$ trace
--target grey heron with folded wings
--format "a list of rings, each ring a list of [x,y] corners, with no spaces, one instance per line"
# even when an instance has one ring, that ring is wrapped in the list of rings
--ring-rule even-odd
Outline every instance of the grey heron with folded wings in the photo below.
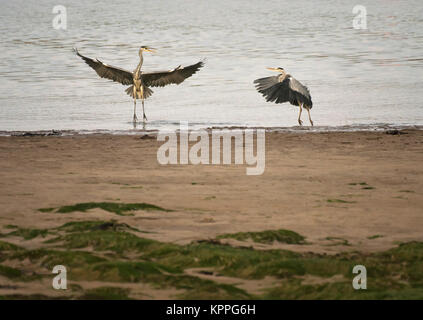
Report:
[[[307,87],[302,84],[288,73],[287,74],[283,68],[280,67],[276,68],[266,68],[269,70],[279,72],[280,74],[276,76],[266,77],[255,80],[256,88],[267,100],[265,101],[279,103],[290,102],[292,105],[299,106],[298,124],[302,125],[301,115],[303,106],[307,110],[310,123],[313,127],[313,122],[310,115],[310,110],[312,107],[312,101],[310,93]]]
[[[90,58],[82,55],[76,48],[74,49],[77,55],[83,59],[100,77],[112,80],[128,86],[130,86],[124,91],[134,99],[134,113],[133,120],[135,124],[137,122],[136,109],[136,100],[141,98],[143,110],[143,121],[147,120],[144,108],[144,100],[151,96],[153,92],[149,87],[162,87],[171,84],[179,84],[197,72],[202,67],[204,63],[201,61],[195,64],[184,67],[179,66],[170,71],[145,72],[141,70],[143,62],[143,52],[155,52],[155,49],[147,46],[140,46],[139,53],[140,60],[136,68],[133,72],[106,64],[99,60]]]

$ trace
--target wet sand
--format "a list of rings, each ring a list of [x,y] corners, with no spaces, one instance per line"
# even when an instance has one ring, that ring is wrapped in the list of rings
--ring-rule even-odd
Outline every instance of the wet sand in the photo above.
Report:
[[[55,207],[84,202],[112,201],[129,203],[144,202],[175,210],[170,213],[141,213],[122,219],[141,229],[157,232],[151,236],[157,240],[183,243],[227,233],[273,229],[290,229],[302,234],[320,250],[328,250],[326,246],[320,249],[319,243],[328,236],[346,239],[358,250],[379,250],[391,247],[398,241],[422,240],[423,214],[423,131],[407,130],[407,134],[391,135],[383,132],[327,133],[266,133],[266,167],[262,176],[246,176],[246,165],[159,165],[156,156],[160,144],[154,137],[97,135],[58,137],[0,137],[0,173],[2,182],[0,187],[1,225],[13,224],[24,227],[41,228],[56,226],[77,218],[117,216],[98,209],[88,213],[68,215],[51,215],[38,212],[38,208]],[[375,235],[384,236],[373,240],[366,239]],[[338,245],[329,250],[338,250]]]
[[[160,165],[157,160],[157,150],[161,143],[153,136],[77,135],[60,137],[52,136],[0,137],[0,232],[5,233],[7,225],[40,229],[58,227],[70,221],[114,219],[150,233],[142,234],[147,238],[179,244],[186,244],[196,240],[211,239],[221,234],[282,229],[292,230],[304,236],[309,245],[246,243],[258,249],[279,248],[302,252],[335,253],[348,251],[375,252],[391,248],[401,242],[423,241],[423,131],[407,130],[398,135],[383,132],[280,133],[266,132],[266,165],[264,173],[258,176],[246,176],[246,165]],[[136,210],[132,216],[121,216],[100,209],[64,214],[41,212],[37,209],[71,205],[84,202],[148,203],[172,210],[168,212]],[[44,238],[28,240],[12,236],[8,241],[29,249],[41,247]],[[236,240],[223,240],[234,245],[246,244]]]

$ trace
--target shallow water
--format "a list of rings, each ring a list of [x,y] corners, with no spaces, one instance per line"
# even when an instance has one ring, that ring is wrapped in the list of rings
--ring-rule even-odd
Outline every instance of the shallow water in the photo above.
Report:
[[[367,8],[368,30],[352,29],[353,14],[351,1],[207,1],[145,1],[137,0],[115,1],[12,1],[0,0],[0,131],[33,130],[132,130],[133,101],[124,93],[125,87],[99,77],[72,52],[74,45],[84,54],[133,71],[138,61],[137,50],[141,44],[158,48],[157,55],[145,54],[144,70],[166,69],[207,59],[204,69],[180,85],[154,89],[154,95],[146,101],[147,130],[178,127],[180,120],[187,121],[194,127],[232,126],[289,127],[297,125],[298,108],[288,104],[278,105],[268,103],[255,91],[252,80],[272,74],[264,68],[280,66],[309,87],[313,100],[312,116],[316,125],[324,127],[365,127],[369,125],[423,125],[423,3],[419,1],[360,1]],[[62,3],[67,9],[67,30],[54,30],[52,7]],[[308,126],[306,112],[302,118]]]

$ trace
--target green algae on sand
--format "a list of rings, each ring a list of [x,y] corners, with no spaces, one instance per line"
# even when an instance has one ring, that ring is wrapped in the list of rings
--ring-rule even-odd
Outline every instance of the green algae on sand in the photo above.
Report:
[[[45,208],[37,209],[41,212],[48,212],[65,213],[69,213],[78,211],[81,212],[85,212],[88,210],[97,208],[120,215],[125,215],[126,212],[141,210],[152,211],[163,211],[167,212],[172,211],[158,206],[146,203],[127,203],[105,202],[88,202],[84,203],[79,203],[72,205],[62,206],[58,208]]]

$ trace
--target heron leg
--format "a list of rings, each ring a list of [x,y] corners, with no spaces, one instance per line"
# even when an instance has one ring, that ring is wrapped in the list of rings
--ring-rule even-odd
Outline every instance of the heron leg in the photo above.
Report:
[[[137,122],[136,109],[136,99],[134,99],[134,109],[133,122]]]
[[[307,109],[309,119],[311,126],[314,126],[314,124],[311,118],[310,111],[310,109],[309,108],[305,108]]]
[[[134,109],[133,122],[135,123],[137,122],[136,109],[136,99],[137,97],[136,88],[137,87],[133,86],[133,91],[134,105]]]
[[[142,99],[142,103],[143,113],[143,122],[144,120],[147,121],[147,118],[145,114],[144,107],[144,99]]]
[[[299,107],[300,109],[298,118],[298,122],[301,127],[303,122],[301,120],[302,108],[302,104],[300,104]]]

